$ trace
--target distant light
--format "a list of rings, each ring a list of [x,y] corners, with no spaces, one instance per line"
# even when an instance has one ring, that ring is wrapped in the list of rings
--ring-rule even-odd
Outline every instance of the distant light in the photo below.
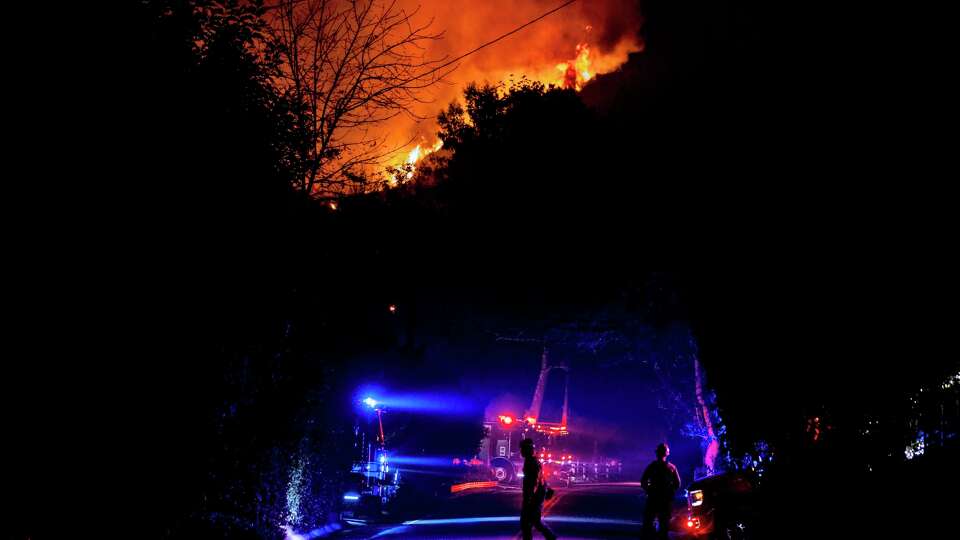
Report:
[[[351,494],[347,494],[343,496],[344,500],[354,501],[359,500],[360,497],[357,495]]]
[[[918,456],[924,455],[925,451],[925,434],[921,431],[915,441],[911,445],[906,447],[905,452],[905,456],[907,460],[911,460]]]
[[[534,417],[527,417],[526,420],[529,424],[534,425],[536,424],[536,418]]]
[[[688,520],[687,523],[687,527],[692,528],[694,524],[692,520]]]
[[[372,408],[376,407],[377,403],[378,404],[377,400],[376,400],[371,397],[366,397],[363,401],[365,404]]]
[[[387,457],[386,459],[386,455],[381,455],[379,459],[379,462],[382,464],[386,463]]]
[[[397,306],[393,304],[390,304],[388,307],[389,312],[392,313],[396,313],[397,309]]]
[[[334,211],[337,210],[337,204],[334,202],[330,202],[329,204],[329,208]]]
[[[512,424],[514,420],[512,416],[506,415],[499,415],[499,420],[502,424],[506,425],[510,425]]]

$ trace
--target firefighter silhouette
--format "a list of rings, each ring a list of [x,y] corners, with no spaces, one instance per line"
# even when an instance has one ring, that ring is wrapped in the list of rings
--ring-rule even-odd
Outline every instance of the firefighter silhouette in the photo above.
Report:
[[[547,487],[543,479],[541,465],[534,455],[534,442],[528,438],[521,441],[520,448],[521,455],[524,457],[522,493],[521,520],[521,527],[523,540],[532,540],[533,528],[539,530],[546,539],[557,539],[556,535],[542,522],[542,508]]]
[[[643,537],[649,539],[655,537],[654,520],[658,522],[656,537],[664,539],[668,538],[668,534],[672,503],[675,494],[681,483],[677,469],[673,464],[668,462],[669,448],[665,443],[661,443],[657,447],[655,452],[657,459],[646,467],[641,480],[641,484],[647,495],[647,499],[643,517]]]

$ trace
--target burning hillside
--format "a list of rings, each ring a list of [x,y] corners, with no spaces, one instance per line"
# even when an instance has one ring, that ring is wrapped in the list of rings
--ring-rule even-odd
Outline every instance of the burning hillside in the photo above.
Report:
[[[439,148],[434,117],[446,104],[458,99],[469,83],[506,85],[522,80],[578,91],[599,74],[611,72],[624,63],[630,53],[641,50],[639,0],[490,0],[482,3],[435,0],[281,0],[270,8],[270,50],[282,64],[273,81],[278,90],[298,103],[296,122],[306,138],[317,143],[298,148],[298,158],[306,167],[299,189],[319,195],[374,187],[362,180],[355,186],[350,179],[379,176],[392,185],[413,178],[418,161]]]
[[[424,119],[411,122],[407,117],[394,119],[387,127],[394,145],[402,145],[407,141],[417,141],[413,149],[400,152],[391,161],[394,168],[406,166],[404,175],[390,177],[402,181],[413,177],[417,162],[441,147],[432,118],[443,105],[459,98],[466,85],[472,82],[509,82],[524,78],[550,86],[579,91],[596,76],[614,71],[626,61],[630,53],[644,50],[639,32],[642,21],[637,0],[607,0],[588,2],[577,2],[515,35],[459,62],[456,70],[446,78],[446,84],[433,88],[430,101],[419,106],[414,113]],[[559,4],[554,0],[520,2],[509,0],[492,0],[481,4],[437,1],[423,3],[422,13],[435,17],[435,25],[444,32],[444,39],[433,43],[427,54],[453,56],[467,48],[464,44],[484,42]]]

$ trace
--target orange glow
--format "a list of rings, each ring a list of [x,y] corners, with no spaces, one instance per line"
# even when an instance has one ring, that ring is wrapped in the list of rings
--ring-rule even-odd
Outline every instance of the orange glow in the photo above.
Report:
[[[452,2],[448,0],[397,0],[386,5],[395,5],[398,12],[411,14],[410,25],[398,30],[397,36],[402,36],[405,29],[425,27],[427,33],[442,34],[442,38],[430,40],[416,51],[410,51],[413,63],[426,62],[429,67],[456,57],[461,59],[447,69],[429,71],[414,85],[417,90],[401,97],[410,102],[405,114],[378,114],[374,109],[357,111],[361,118],[367,112],[370,117],[342,133],[343,154],[333,160],[348,168],[343,172],[358,173],[370,180],[364,189],[381,189],[416,180],[424,158],[439,149],[442,143],[437,138],[436,114],[452,101],[463,101],[463,89],[471,83],[511,86],[512,82],[524,80],[578,91],[601,75],[615,71],[626,62],[631,54],[642,52],[645,46],[640,32],[644,20],[638,0],[605,0],[601,2],[577,2],[545,18],[543,13],[556,5],[546,1],[486,0],[482,2]],[[351,54],[346,41],[331,37],[324,57],[316,60],[325,64]],[[300,11],[329,5],[336,12],[341,2],[292,2]],[[372,93],[368,85],[379,86],[375,78],[361,78],[360,86],[353,90],[365,95]],[[434,75],[442,77],[442,83],[432,84]],[[380,101],[379,93],[373,93],[373,104]],[[388,37],[384,47],[395,41],[397,37]],[[382,99],[389,101],[392,97],[383,94]],[[343,188],[330,187],[333,193]]]
[[[512,424],[514,420],[512,416],[506,415],[500,415],[499,418],[500,422],[504,424],[504,425],[508,425]]]
[[[511,81],[527,80],[578,91],[602,74],[613,72],[626,62],[630,54],[644,51],[644,44],[639,31],[642,26],[642,17],[635,0],[606,0],[602,2],[578,3],[527,28],[516,35],[465,58],[443,83],[425,90],[422,103],[414,107],[413,115],[430,120],[451,101],[463,102],[463,89],[472,82],[510,85]],[[517,2],[513,0],[488,0],[484,2],[466,3],[435,0],[399,0],[400,5],[411,10],[423,6],[416,22],[435,21],[435,29],[444,31],[444,39],[431,43],[424,53],[429,58],[453,57],[508,31],[544,12],[543,2]],[[416,137],[417,146],[399,151],[385,161],[395,169],[415,166],[400,173],[382,175],[389,187],[415,180],[420,164],[427,155],[438,150],[440,141],[436,139],[436,124],[432,120],[411,122],[409,115],[401,115],[373,129],[383,133],[389,146],[400,146],[412,136]]]
[[[534,425],[536,424],[536,418],[532,417],[527,417],[526,420],[529,424]]]

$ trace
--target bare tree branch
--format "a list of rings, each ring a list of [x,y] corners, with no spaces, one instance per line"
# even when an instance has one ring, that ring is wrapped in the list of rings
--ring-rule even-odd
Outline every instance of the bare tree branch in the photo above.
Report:
[[[411,107],[424,101],[422,91],[442,80],[455,66],[437,70],[447,58],[426,59],[424,53],[430,43],[442,38],[442,33],[431,33],[432,19],[422,24],[414,22],[420,8],[408,13],[397,5],[397,0],[281,0],[267,9],[271,40],[277,48],[283,65],[274,83],[301,107],[296,113],[303,140],[300,156],[306,167],[298,188],[317,197],[341,193],[367,169],[382,169],[386,158],[397,150],[388,146],[385,134],[372,128],[403,113],[418,119]]]

